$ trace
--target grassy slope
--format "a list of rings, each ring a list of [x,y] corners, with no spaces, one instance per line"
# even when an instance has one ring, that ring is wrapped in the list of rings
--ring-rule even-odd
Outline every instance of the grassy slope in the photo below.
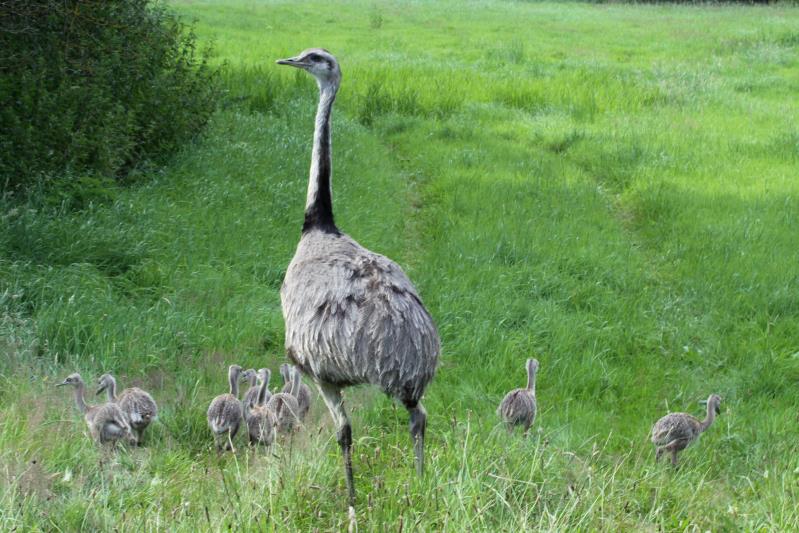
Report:
[[[320,43],[335,52],[346,74],[335,118],[335,202],[339,224],[365,245],[399,260],[414,279],[439,325],[445,349],[441,369],[426,398],[430,420],[429,475],[421,482],[413,477],[405,415],[372,391],[353,392],[360,527],[369,530],[388,525],[427,529],[608,528],[799,528],[796,423],[799,208],[796,203],[799,154],[796,9],[464,3],[317,4],[229,2],[175,3],[180,11],[199,18],[199,35],[215,41],[235,105],[220,113],[204,141],[190,149],[150,184],[123,192],[116,202],[62,218],[18,208],[2,217],[3,338],[10,356],[3,367],[0,525],[72,529],[87,527],[222,529],[252,514],[260,527],[337,528],[344,524],[341,468],[325,409],[317,404],[307,433],[268,456],[213,457],[203,415],[208,400],[223,387],[224,364],[234,361],[253,366],[281,361],[282,328],[277,291],[300,225],[313,109],[313,82],[272,66],[272,60]],[[164,407],[149,447],[109,459],[87,444],[73,409],[50,385],[75,366],[89,378],[107,369],[152,388]],[[724,414],[677,472],[655,467],[646,435],[651,422],[669,409],[699,411],[696,401],[713,391],[725,396]],[[503,392],[523,382],[523,359],[532,354],[541,359],[539,432],[530,442],[508,437],[497,427],[493,411]]]

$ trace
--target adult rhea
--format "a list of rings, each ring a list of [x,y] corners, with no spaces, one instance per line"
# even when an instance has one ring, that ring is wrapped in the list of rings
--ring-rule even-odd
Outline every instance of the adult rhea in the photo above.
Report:
[[[354,505],[355,496],[352,473],[352,435],[350,422],[344,408],[341,392],[346,387],[366,383],[378,386],[387,394],[401,401],[410,414],[410,433],[414,443],[416,469],[420,476],[423,472],[424,440],[426,424],[426,413],[420,400],[436,369],[441,344],[434,323],[409,279],[398,265],[389,259],[366,249],[338,229],[334,222],[332,204],[331,111],[341,80],[341,74],[337,60],[326,49],[307,49],[295,57],[276,62],[304,70],[316,79],[320,93],[316,117],[310,173],[301,239],[287,271],[281,291],[282,308],[286,327],[286,349],[288,358],[315,382],[337,426],[337,438],[343,454],[350,505]]]

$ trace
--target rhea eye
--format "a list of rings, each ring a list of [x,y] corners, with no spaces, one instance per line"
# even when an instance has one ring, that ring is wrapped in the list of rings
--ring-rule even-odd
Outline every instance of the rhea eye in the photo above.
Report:
[[[311,61],[317,62],[322,60],[322,57],[319,55],[315,53],[311,53],[308,57]]]

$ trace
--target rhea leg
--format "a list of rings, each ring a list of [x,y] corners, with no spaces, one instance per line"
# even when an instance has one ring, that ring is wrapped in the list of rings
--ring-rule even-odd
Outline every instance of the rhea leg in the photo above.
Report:
[[[421,402],[408,401],[405,404],[410,416],[409,426],[410,434],[414,444],[415,462],[417,473],[420,477],[424,474],[424,440],[426,429],[426,421],[427,417],[426,412]]]
[[[238,432],[239,428],[239,423],[234,424],[229,430],[228,435],[226,446],[226,450],[228,450],[235,453],[235,448],[233,444],[233,439]]]
[[[235,448],[233,444],[233,439],[237,434],[239,426],[238,424],[229,427],[222,432],[213,434],[217,450],[217,452],[230,451],[235,452]]]
[[[340,389],[332,385],[325,383],[317,382],[317,386],[323,399],[331,414],[337,427],[337,439],[342,451],[344,461],[346,481],[350,507],[354,507],[355,503],[355,494],[352,467],[352,434],[351,425],[344,407]]]
[[[674,440],[662,447],[663,451],[668,451],[671,455],[671,461],[673,466],[677,468],[678,462],[677,453],[686,447],[686,442],[678,440]]]

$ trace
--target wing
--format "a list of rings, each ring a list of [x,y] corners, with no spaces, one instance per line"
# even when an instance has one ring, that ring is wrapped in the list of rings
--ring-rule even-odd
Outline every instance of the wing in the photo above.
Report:
[[[225,432],[233,426],[239,423],[243,413],[241,404],[236,398],[229,394],[224,394],[214,398],[208,409],[207,414],[208,423],[214,433],[220,433]]]
[[[665,445],[676,439],[686,439],[691,440],[697,432],[696,427],[698,423],[694,418],[686,413],[671,413],[658,420],[652,431],[652,442],[657,445]]]
[[[436,329],[415,288],[400,267],[388,258],[365,249],[346,236],[336,237],[322,236],[315,242],[302,242],[287,272],[281,293],[286,329],[286,346],[303,370],[333,383],[349,384],[370,382],[382,385],[385,390],[412,396],[419,391],[408,391],[410,376],[422,376],[423,386],[433,377],[440,348],[440,342]]]
[[[503,399],[497,411],[498,413],[505,421],[514,423],[519,421],[528,419],[533,417],[535,412],[535,404],[533,400],[533,396],[525,389],[515,389],[507,394]]]
[[[123,391],[118,400],[118,403],[122,409],[128,416],[130,420],[133,424],[146,424],[153,420],[157,415],[157,407],[152,397],[146,392],[138,388],[134,387]]]

